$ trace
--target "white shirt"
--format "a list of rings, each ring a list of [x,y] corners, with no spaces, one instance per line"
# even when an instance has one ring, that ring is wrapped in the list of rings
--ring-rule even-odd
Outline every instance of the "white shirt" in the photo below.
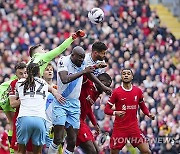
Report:
[[[54,99],[54,96],[50,93],[48,92],[46,104],[46,127],[48,131],[51,126],[52,128],[53,123],[52,125],[52,103]]]
[[[35,89],[30,91],[30,89],[28,89],[24,94],[24,84],[22,87],[21,85],[24,80],[25,82],[25,79],[20,79],[16,84],[16,96],[18,96],[21,102],[19,112],[18,117],[29,116],[35,116],[40,117],[46,119],[45,109],[46,107],[46,103],[48,91],[48,85],[46,81],[40,78],[36,77],[35,78]]]
[[[69,56],[64,56],[59,59],[57,66],[57,84],[59,93],[63,95],[65,98],[72,99],[79,99],[82,84],[83,76],[82,76],[71,82],[66,84],[63,84],[60,78],[58,73],[61,71],[67,71],[68,73],[68,75],[77,73],[85,69],[85,65],[84,63],[80,66],[82,67],[78,67],[74,64],[72,62],[70,58],[71,55],[67,55]],[[68,87],[71,87],[73,90],[66,93],[65,92]],[[75,83],[76,81],[75,87],[72,83],[72,82]],[[62,94],[65,93],[66,95],[66,97]]]
[[[86,68],[88,66],[92,66],[99,63],[100,62],[106,62],[104,61],[95,61],[97,62],[93,61],[93,60],[91,56],[91,53],[87,53],[86,53],[84,62],[85,60],[86,63]],[[93,74],[96,76],[99,76],[97,75],[101,74],[105,72],[105,69],[103,68],[98,68],[100,69],[96,69]]]

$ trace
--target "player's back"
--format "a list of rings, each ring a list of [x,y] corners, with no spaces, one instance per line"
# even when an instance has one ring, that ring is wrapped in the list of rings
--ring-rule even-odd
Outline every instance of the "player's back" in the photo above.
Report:
[[[24,91],[24,84],[22,87],[21,85],[24,80],[25,82],[25,79],[20,79],[17,83],[16,85],[17,93],[19,97],[21,102],[20,107],[19,113],[18,117],[27,116],[34,116],[41,117],[45,119],[46,117],[45,113],[46,103],[47,96],[48,90],[48,85],[45,80],[44,80],[40,78],[36,77],[34,78],[35,82],[35,88],[31,88],[26,91]]]
[[[82,87],[80,96],[79,100],[80,98],[81,108],[81,114],[80,116],[81,120],[85,120],[88,113],[92,110],[91,107],[95,102],[98,97],[99,97],[99,93],[92,81],[88,80],[87,81],[87,82],[82,85]]]
[[[115,130],[116,128],[120,129],[123,128],[121,129],[129,128],[127,129],[133,128],[131,129],[138,127],[137,116],[138,105],[140,101],[142,98],[142,93],[140,89],[138,87],[134,86],[129,90],[124,89],[122,86],[121,86],[116,89],[115,89],[113,93],[115,93],[114,97],[115,103],[115,110],[120,111],[124,111],[126,112],[124,116],[125,117],[118,117],[116,116],[114,124]]]

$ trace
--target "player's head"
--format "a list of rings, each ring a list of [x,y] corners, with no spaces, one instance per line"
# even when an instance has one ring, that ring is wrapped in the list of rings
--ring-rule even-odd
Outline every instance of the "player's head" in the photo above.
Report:
[[[97,76],[97,77],[105,86],[110,87],[110,86],[112,82],[112,80],[110,76],[106,73],[103,73]],[[101,88],[97,85],[96,86],[97,88],[100,93],[102,93],[103,92]]]
[[[53,79],[54,75],[53,71],[53,67],[51,63],[49,63],[46,68],[43,74],[43,78],[46,79]]]
[[[27,73],[28,75],[26,79],[21,85],[21,86],[24,85],[24,91],[28,90],[30,87],[35,87],[35,84],[34,77],[39,77],[40,76],[40,72],[39,65],[35,63],[30,63],[27,67]]]
[[[21,63],[17,63],[15,66],[15,73],[18,79],[25,78],[27,77],[26,66],[27,65],[23,62],[19,62]]]
[[[84,60],[85,56],[85,51],[82,47],[78,46],[74,47],[72,51],[71,58],[72,63],[76,65],[77,67],[81,67],[82,64]]]
[[[103,42],[98,41],[96,42],[92,45],[92,52],[93,56],[97,62],[98,59],[99,60],[101,61],[105,59],[106,52],[108,48],[107,47]]]
[[[130,83],[133,79],[133,74],[132,70],[128,68],[124,68],[123,70],[122,68],[121,74],[121,78],[122,82],[126,83]]]
[[[31,47],[30,46],[29,53],[30,57],[31,57],[36,53],[45,53],[45,51],[41,44],[36,44],[38,45],[35,45]]]

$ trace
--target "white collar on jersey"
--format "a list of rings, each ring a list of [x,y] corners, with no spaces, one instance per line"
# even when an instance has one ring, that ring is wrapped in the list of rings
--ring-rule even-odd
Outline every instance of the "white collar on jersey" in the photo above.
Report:
[[[133,86],[132,85],[131,83],[131,88],[130,89],[126,89],[123,87],[123,83],[122,82],[121,86],[123,90],[127,91],[131,91]]]
[[[90,59],[93,63],[97,63],[92,59],[92,53],[89,53]]]

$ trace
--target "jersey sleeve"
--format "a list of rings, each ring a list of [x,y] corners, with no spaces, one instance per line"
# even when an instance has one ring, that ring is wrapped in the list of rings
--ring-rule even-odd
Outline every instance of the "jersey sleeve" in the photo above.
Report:
[[[116,103],[116,93],[114,90],[111,96],[106,104],[104,111],[105,114],[109,115],[113,115],[114,114],[114,110],[112,110],[112,106]]]
[[[47,62],[49,63],[51,61],[56,57],[59,55],[69,47],[73,41],[72,37],[70,37],[67,39],[60,45],[54,49],[44,54],[42,54],[41,59],[42,59]]]
[[[14,96],[15,94],[15,87],[17,80],[16,81],[12,81],[10,85],[9,96]]]
[[[107,103],[113,106],[116,102],[116,91],[113,91],[113,92],[109,99]]]
[[[67,65],[64,57],[61,57],[58,62],[57,67],[57,72],[64,71],[68,71]]]
[[[144,100],[143,93],[140,89],[140,93],[139,96],[140,94],[139,99],[139,106],[143,113],[148,116],[150,112],[149,111],[149,110],[146,106]]]
[[[93,125],[95,126],[97,123],[96,119],[93,113],[92,109],[91,108],[88,114],[88,116]]]
[[[139,104],[140,104],[144,102],[144,98],[142,90],[138,90],[140,91],[139,94]]]

